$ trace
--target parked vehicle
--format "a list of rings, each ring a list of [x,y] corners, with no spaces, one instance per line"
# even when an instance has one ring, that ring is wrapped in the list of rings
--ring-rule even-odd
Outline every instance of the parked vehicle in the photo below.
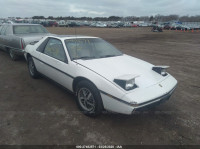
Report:
[[[45,21],[41,22],[41,26],[42,25],[45,27],[58,27],[58,23],[56,21],[52,20],[47,20],[49,21]]]
[[[189,27],[185,25],[177,25],[176,28],[176,30],[190,30],[190,27]]]
[[[96,23],[96,27],[103,28],[107,27],[107,25],[103,23]]]
[[[66,27],[67,25],[67,24],[64,20],[60,20],[58,23],[59,27]]]
[[[166,71],[169,66],[156,66],[136,58],[124,54],[102,39],[94,37],[78,36],[49,36],[44,38],[34,45],[28,45],[25,50],[25,57],[27,61],[29,73],[32,78],[36,78],[41,74],[47,77],[74,93],[78,106],[83,113],[90,116],[95,116],[101,113],[103,109],[124,114],[131,114],[138,110],[160,103],[168,99],[172,94],[177,84],[177,80]]]
[[[42,21],[41,24],[42,25],[45,27],[48,27],[48,21]],[[35,24],[35,23],[34,22],[34,24]]]
[[[52,21],[48,21],[48,27],[58,27],[58,23],[56,21],[50,20]]]
[[[170,30],[171,28],[172,27],[168,24],[167,23],[164,27],[165,30]]]
[[[175,23],[171,24],[170,25],[171,30],[176,30],[177,24],[173,24]]]
[[[12,60],[17,60],[18,57],[24,55],[24,50],[26,46],[32,42],[36,42],[40,40],[43,37],[49,34],[49,33],[44,27],[40,25],[26,24],[3,24],[0,30],[0,48],[6,51],[8,51],[10,56]]]
[[[162,27],[156,26],[157,25],[153,26],[152,31],[155,32],[163,32]]]
[[[137,24],[132,24],[132,27],[139,27],[139,25]]]
[[[125,22],[123,27],[131,27],[133,25],[129,22]]]
[[[148,23],[140,23],[139,26],[142,27],[148,27]]]
[[[90,27],[96,27],[96,24],[98,24],[94,22],[90,24]]]
[[[107,27],[112,28],[120,28],[121,27],[116,21],[115,23],[111,23],[107,25]]]
[[[75,22],[69,22],[68,25],[70,27],[80,27],[80,24],[79,24]]]
[[[118,22],[118,26],[120,27],[124,27],[124,22]]]

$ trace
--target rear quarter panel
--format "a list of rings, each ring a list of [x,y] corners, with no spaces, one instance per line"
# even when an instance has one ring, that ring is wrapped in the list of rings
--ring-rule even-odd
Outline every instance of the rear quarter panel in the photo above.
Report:
[[[17,50],[21,50],[21,43],[20,42],[21,38],[15,35],[6,35],[8,36],[7,43],[8,48],[9,47]]]

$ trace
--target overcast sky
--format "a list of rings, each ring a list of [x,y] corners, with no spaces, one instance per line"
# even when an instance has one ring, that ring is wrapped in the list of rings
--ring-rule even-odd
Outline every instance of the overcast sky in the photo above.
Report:
[[[46,17],[51,16],[57,17],[58,16],[71,16],[80,17],[84,16],[93,17],[100,17],[104,16],[106,17],[114,15],[117,16],[147,16],[159,14],[164,15],[174,14],[183,15],[200,15],[200,0],[0,0],[0,17],[28,17],[37,16],[37,15]]]

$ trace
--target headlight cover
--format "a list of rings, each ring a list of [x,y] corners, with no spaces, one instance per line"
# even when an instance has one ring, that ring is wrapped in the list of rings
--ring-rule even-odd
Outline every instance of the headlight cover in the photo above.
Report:
[[[166,70],[167,68],[168,70],[169,66],[155,66],[151,69],[154,71],[158,73],[163,76],[167,76],[168,74]]]
[[[123,76],[122,76],[118,78],[114,79],[114,82],[125,90],[128,91],[132,90],[138,87],[135,83],[135,78],[139,76],[137,75],[125,75]]]

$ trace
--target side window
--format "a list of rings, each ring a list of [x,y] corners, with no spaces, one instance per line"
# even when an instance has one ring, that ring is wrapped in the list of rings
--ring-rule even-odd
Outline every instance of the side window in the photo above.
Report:
[[[36,50],[36,51],[41,52],[43,53],[44,49],[47,44],[47,43],[49,40],[49,38],[48,38],[44,41],[43,42]]]
[[[45,48],[43,53],[49,56],[64,62],[67,60],[65,52],[61,41],[57,39],[50,38]]]

